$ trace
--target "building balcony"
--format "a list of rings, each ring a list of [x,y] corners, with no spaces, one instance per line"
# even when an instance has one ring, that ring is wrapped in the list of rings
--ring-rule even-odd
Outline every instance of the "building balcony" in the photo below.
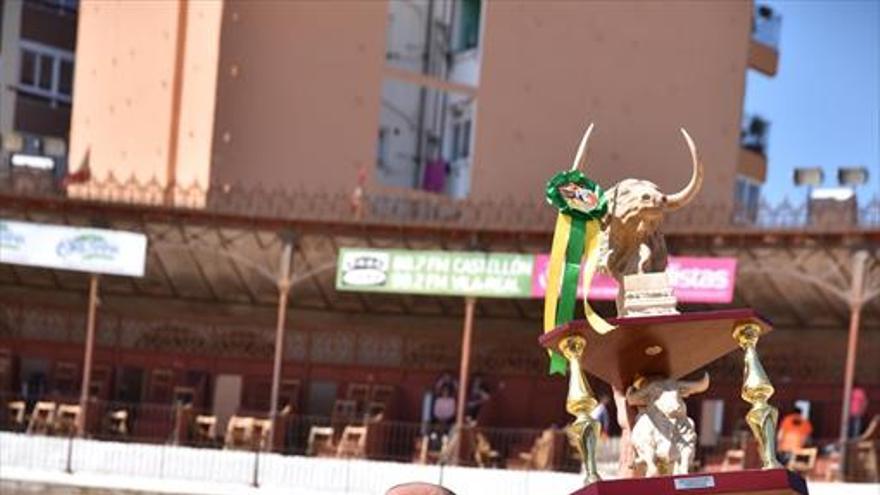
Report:
[[[68,103],[26,90],[20,89],[15,104],[15,111],[14,124],[17,131],[29,134],[66,138],[69,133],[71,114],[71,107]]]
[[[30,40],[61,49],[74,51],[76,46],[78,7],[77,2],[72,0],[36,0],[24,2],[21,21],[21,37]]]
[[[737,174],[746,177],[755,182],[762,183],[766,180],[767,170],[767,158],[766,154],[770,125],[768,121],[759,116],[746,114],[743,118],[740,137],[740,149],[737,162]]]
[[[749,67],[769,76],[774,76],[778,70],[779,54],[778,50],[781,27],[781,16],[769,7],[758,4],[753,12],[751,37],[749,42],[748,61]]]

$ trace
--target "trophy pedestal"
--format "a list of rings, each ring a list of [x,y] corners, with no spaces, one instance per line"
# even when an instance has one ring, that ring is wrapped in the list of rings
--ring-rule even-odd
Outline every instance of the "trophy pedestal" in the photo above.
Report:
[[[618,494],[623,495],[679,493],[683,490],[697,490],[691,493],[750,493],[768,495],[807,492],[777,491],[766,489],[739,491],[723,487],[746,488],[759,482],[770,482],[788,477],[776,457],[776,428],[778,410],[767,402],[775,391],[758,357],[756,345],[761,336],[772,330],[771,324],[750,309],[739,309],[653,316],[616,318],[608,321],[614,326],[609,330],[596,331],[584,320],[570,322],[544,334],[539,340],[542,346],[556,350],[566,358],[570,372],[566,410],[576,418],[567,430],[582,457],[586,481],[596,483],[577,493],[583,495]],[[714,475],[704,479],[706,486],[695,486],[701,479],[676,481],[676,477],[657,478],[664,481],[626,480],[613,483],[642,483],[638,489],[631,487],[616,491],[617,484],[610,485],[600,482],[596,461],[596,445],[600,425],[589,416],[597,402],[585,374],[590,373],[622,391],[635,382],[655,376],[663,380],[677,380],[737,348],[743,349],[744,374],[741,397],[751,405],[745,419],[755,437],[763,471],[747,471]],[[681,440],[680,452],[694,448]],[[650,444],[639,444],[649,452],[641,458],[650,458]],[[677,487],[675,493],[668,488],[661,490],[662,486]],[[775,478],[767,473],[779,472]]]
[[[581,360],[584,370],[623,391],[639,376],[662,375],[669,378],[678,379],[737,349],[738,344],[731,334],[737,326],[748,324],[756,325],[762,335],[772,330],[772,325],[750,308],[636,317],[611,318],[607,321],[617,327],[604,335],[594,331],[585,320],[575,320],[541,336],[539,340],[543,347],[559,350],[558,345],[564,338],[575,335],[583,337],[586,345]]]
[[[571,495],[697,495],[715,494],[734,495],[808,495],[806,483],[802,477],[797,474],[784,469],[768,469],[682,475],[647,478],[598,481],[570,494]]]

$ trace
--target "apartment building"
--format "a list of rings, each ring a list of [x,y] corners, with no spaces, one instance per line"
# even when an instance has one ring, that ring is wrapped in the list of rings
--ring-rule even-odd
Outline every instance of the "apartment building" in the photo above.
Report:
[[[70,164],[77,164],[89,150],[93,176],[134,177],[167,185],[195,184],[226,188],[262,184],[280,188],[307,187],[314,190],[350,190],[364,174],[367,189],[379,195],[417,190],[458,199],[513,198],[539,201],[542,181],[567,164],[587,122],[595,122],[589,174],[606,186],[626,176],[645,177],[672,191],[687,181],[687,152],[677,128],[689,128],[708,167],[703,200],[730,204],[751,201],[766,176],[766,160],[754,142],[767,138],[759,123],[741,115],[746,71],[754,68],[771,76],[777,68],[778,15],[747,2],[489,2],[477,0],[397,0],[389,2],[202,2],[174,1],[124,3],[82,2],[71,135]]]
[[[67,163],[67,149],[73,93],[74,62],[77,33],[77,0],[5,0],[0,3],[0,84],[0,133],[2,140],[0,151],[0,176],[5,176],[14,168],[38,169],[59,178],[65,174]]]

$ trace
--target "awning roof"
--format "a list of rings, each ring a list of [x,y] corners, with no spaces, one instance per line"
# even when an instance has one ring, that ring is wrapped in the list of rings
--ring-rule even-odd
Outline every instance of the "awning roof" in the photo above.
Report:
[[[502,221],[488,226],[426,221],[405,223],[358,221],[348,218],[293,218],[288,215],[258,216],[215,208],[174,208],[37,195],[0,194],[0,217],[72,225],[88,225],[143,232],[149,237],[146,275],[142,280],[108,276],[102,279],[103,295],[152,300],[181,300],[269,307],[277,304],[276,276],[282,248],[282,236],[293,235],[295,239],[293,288],[290,303],[292,307],[334,311],[421,315],[461,315],[463,305],[457,298],[345,293],[334,290],[335,259],[339,247],[388,247],[417,249],[482,250],[539,253],[548,250],[552,215],[527,229],[515,230]],[[857,248],[869,251],[868,292],[880,290],[880,227],[875,224],[823,229],[803,229],[780,226],[772,229],[725,224],[723,228],[698,221],[689,228],[680,216],[671,218],[667,230],[667,241],[672,254],[706,256],[734,256],[739,261],[734,307],[751,306],[781,327],[846,327],[849,317],[848,303],[839,296],[848,294],[852,254]],[[0,286],[79,293],[86,293],[87,281],[85,274],[0,264]],[[538,300],[486,300],[478,303],[478,316],[540,319],[542,302]],[[880,296],[865,303],[863,327],[880,329]],[[608,315],[613,311],[611,304],[599,303],[598,310]],[[710,306],[694,305],[692,309],[706,309]]]

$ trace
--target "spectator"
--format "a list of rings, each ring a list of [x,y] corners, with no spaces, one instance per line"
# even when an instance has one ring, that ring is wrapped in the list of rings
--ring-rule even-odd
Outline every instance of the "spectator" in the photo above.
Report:
[[[440,389],[439,395],[435,397],[432,409],[434,420],[441,428],[442,433],[446,433],[449,429],[456,416],[456,400],[453,394],[452,386],[447,384]]]
[[[804,447],[812,433],[813,428],[810,422],[803,414],[802,410],[796,405],[782,420],[779,428],[778,439],[778,448],[782,462],[786,463],[796,451]]]
[[[470,388],[466,404],[466,417],[474,421],[477,421],[479,413],[482,407],[490,398],[490,394],[488,388],[482,375],[476,374],[471,378]]]
[[[869,401],[865,390],[858,384],[854,384],[851,394],[849,413],[849,438],[857,438],[862,432],[862,422],[868,406]]]
[[[458,383],[452,372],[448,370],[444,370],[436,380],[433,387],[433,392],[435,396],[439,396],[443,387],[450,387],[453,396],[457,395]]]
[[[610,416],[608,408],[609,399],[607,395],[602,395],[600,398],[598,403],[591,413],[591,418],[601,423],[602,433],[603,436],[608,436],[610,425]]]

